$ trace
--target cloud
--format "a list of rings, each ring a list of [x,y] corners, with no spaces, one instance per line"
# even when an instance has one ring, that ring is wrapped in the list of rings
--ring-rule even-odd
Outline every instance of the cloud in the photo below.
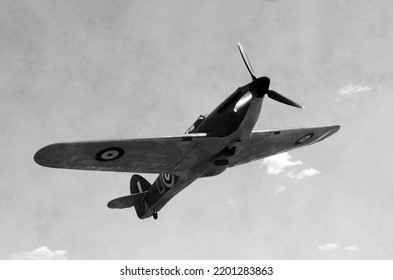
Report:
[[[319,250],[324,251],[331,251],[335,250],[340,249],[340,246],[335,243],[328,243],[324,245],[319,245],[318,248]],[[348,251],[358,251],[359,249],[360,248],[356,245],[351,245],[344,247],[343,250]]]
[[[359,86],[361,85],[354,86],[353,84],[349,84],[339,89],[338,94],[339,92],[339,96],[334,100],[336,101],[340,101],[344,99],[348,99],[352,97],[358,96],[372,90],[373,89],[368,86]]]
[[[309,177],[314,176],[321,173],[319,171],[313,168],[309,168],[301,171],[299,171],[296,169],[294,169],[288,172],[287,174],[290,178],[297,179],[302,179],[305,177]]]
[[[282,172],[283,172],[284,168],[288,167],[289,166],[302,165],[301,161],[290,162],[291,157],[287,152],[279,154],[269,157],[265,158],[261,163],[261,167],[262,165],[267,167],[267,172],[269,175],[278,174]]]
[[[338,245],[334,243],[328,243],[324,245],[319,245],[318,248],[319,250],[324,251],[330,251],[335,250],[340,248],[339,245]]]
[[[356,245],[350,245],[346,247],[345,246],[344,250],[349,251],[358,251],[359,249],[360,248]]]
[[[67,259],[67,251],[65,250],[55,250],[54,252],[49,249],[48,246],[43,246],[29,252],[23,252],[16,254],[10,256],[10,259],[17,260],[63,260]]]
[[[286,167],[300,165],[304,164],[300,161],[291,161],[291,157],[287,152],[279,154],[266,158],[261,162],[261,166],[266,166],[268,175],[274,175],[282,173]],[[304,177],[308,177],[315,176],[321,172],[311,167],[312,168],[304,169],[300,171],[297,169],[293,169],[286,173],[289,178],[296,179],[303,179]],[[281,186],[276,189],[275,193],[277,194],[285,190],[285,186]]]
[[[277,186],[275,190],[275,194],[278,195],[283,192],[285,191],[286,187],[284,186]]]

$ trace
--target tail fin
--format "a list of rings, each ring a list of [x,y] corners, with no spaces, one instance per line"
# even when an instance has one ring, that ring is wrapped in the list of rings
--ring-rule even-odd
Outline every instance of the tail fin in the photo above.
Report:
[[[130,182],[130,192],[133,196],[133,194],[142,193],[147,191],[150,189],[151,185],[146,179],[141,176],[136,174],[137,175],[133,175]]]
[[[132,207],[134,206],[138,217],[142,217],[145,213],[146,209],[146,205],[144,205],[144,201],[143,199],[150,188],[151,184],[145,179],[139,175],[133,175],[130,182],[130,189],[131,195],[126,196],[115,199],[109,202],[107,206],[112,209],[120,209]]]
[[[133,175],[130,182],[130,188],[131,196],[140,195],[142,195],[137,203],[134,204],[135,209],[138,216],[140,218],[145,214],[147,206],[144,201],[143,199],[144,197],[144,193],[148,192],[148,191],[151,187],[151,185],[146,179],[139,175]]]

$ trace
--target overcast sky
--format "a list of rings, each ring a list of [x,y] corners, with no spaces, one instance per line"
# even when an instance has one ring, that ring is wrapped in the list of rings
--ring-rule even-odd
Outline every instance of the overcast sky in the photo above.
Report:
[[[4,1],[0,1],[0,142],[3,158],[0,164],[0,259],[42,258],[73,259],[393,259],[393,195],[392,150],[393,4],[389,1],[311,1],[52,1]],[[182,134],[201,114],[208,113],[238,87],[251,81],[237,49],[238,40],[243,43],[257,75],[271,77],[271,88],[306,106],[304,111],[266,99],[255,129],[337,125],[343,126],[339,132],[323,142],[272,158],[230,169],[221,175],[196,181],[172,200],[161,210],[159,219],[138,220],[134,209],[112,210],[106,207],[108,200],[128,194],[131,174],[51,169],[39,166],[33,160],[34,152],[50,143],[86,140],[121,139]],[[156,175],[148,174],[146,178],[152,183]]]

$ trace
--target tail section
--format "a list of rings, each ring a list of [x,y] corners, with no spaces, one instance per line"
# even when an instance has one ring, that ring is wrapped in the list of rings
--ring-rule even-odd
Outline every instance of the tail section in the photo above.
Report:
[[[109,202],[107,206],[112,209],[120,209],[132,207],[138,205],[143,198],[147,192],[142,192],[144,193],[140,193],[126,196],[117,198]]]
[[[130,182],[130,192],[132,195],[135,194],[139,194],[145,192],[146,192],[150,189],[151,185],[146,179],[141,176],[136,174],[137,175],[133,175]]]
[[[147,208],[144,204],[144,197],[151,187],[150,183],[140,175],[133,175],[130,182],[130,191],[131,195],[126,196],[115,199],[109,202],[107,206],[112,209],[120,209],[132,207],[134,206],[137,214],[139,218],[143,216]]]
[[[145,195],[143,194],[146,193],[151,187],[151,185],[146,179],[139,175],[133,175],[130,182],[130,191],[132,196],[144,195],[142,196],[138,202],[134,206],[138,217],[140,218],[144,215],[147,208],[143,199]]]

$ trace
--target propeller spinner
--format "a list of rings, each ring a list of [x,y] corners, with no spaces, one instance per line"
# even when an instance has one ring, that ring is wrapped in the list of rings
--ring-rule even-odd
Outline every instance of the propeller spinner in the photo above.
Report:
[[[294,106],[295,107],[304,109],[305,107],[289,99],[273,90],[267,89],[267,91],[263,94],[265,94],[270,98],[274,100],[290,106]],[[238,47],[243,60],[251,76],[253,81],[257,80],[256,76],[250,62],[248,57],[241,44],[239,43],[238,42]],[[251,93],[248,92],[238,101],[234,109],[235,112],[239,111],[240,109],[244,107],[250,102],[252,98]]]

